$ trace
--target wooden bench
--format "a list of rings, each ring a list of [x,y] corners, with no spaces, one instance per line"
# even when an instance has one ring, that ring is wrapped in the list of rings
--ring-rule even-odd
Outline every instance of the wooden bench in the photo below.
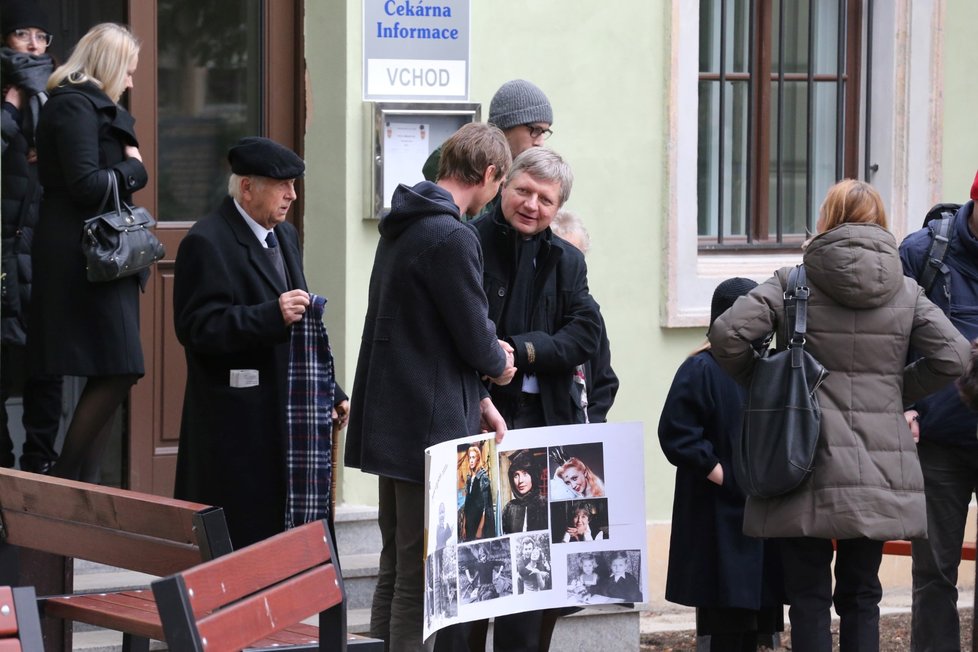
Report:
[[[0,589],[0,652],[44,652],[41,630],[33,587],[20,587],[14,588],[3,586]]]
[[[219,508],[146,494],[7,469],[0,469],[0,532],[5,543],[58,556],[82,559],[157,576],[172,574],[232,550],[223,511]],[[159,632],[155,613],[140,615],[125,608],[141,591],[120,591],[40,597],[39,602],[43,616],[86,623],[123,632],[125,650],[148,649],[148,639]],[[33,564],[50,566],[59,559],[46,555]],[[49,646],[70,649],[70,631],[61,645],[49,642]],[[71,593],[70,570],[63,591]]]
[[[46,553],[92,561],[159,577],[171,575],[232,551],[223,509],[190,502],[0,468],[0,536],[6,543]],[[131,590],[71,594],[70,579],[62,594],[40,597],[41,615],[66,622],[77,621],[123,633],[123,649],[127,652],[148,651],[149,640],[163,640],[163,631],[152,590],[148,587]],[[318,628],[297,621],[265,642],[270,647],[307,645],[318,639]],[[48,649],[71,649],[70,631],[62,638],[49,634]],[[367,651],[379,641],[349,634],[350,644]],[[40,563],[51,564],[51,556]]]
[[[318,637],[309,642],[311,649],[347,650],[345,591],[328,525],[324,520],[306,524],[193,568],[152,583],[168,646],[175,650],[201,652],[233,652],[252,645],[283,629],[288,625],[319,614]]]

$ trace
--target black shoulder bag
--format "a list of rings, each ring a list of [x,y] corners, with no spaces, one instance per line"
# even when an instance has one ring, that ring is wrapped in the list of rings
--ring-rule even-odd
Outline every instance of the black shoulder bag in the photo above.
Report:
[[[114,201],[114,209],[84,221],[81,247],[87,263],[87,279],[92,282],[106,282],[135,274],[149,267],[165,255],[164,247],[151,229],[157,222],[145,208],[131,206],[120,201],[115,171],[108,170],[109,182],[100,210],[104,210],[111,197]]]
[[[803,265],[799,265],[790,272],[784,298],[787,332],[792,332],[787,348],[778,352],[769,349],[755,363],[749,387],[741,440],[734,450],[735,474],[741,487],[747,495],[755,497],[773,497],[788,493],[800,485],[811,472],[820,429],[820,409],[815,392],[828,373],[804,348],[807,325],[807,302],[810,294]]]

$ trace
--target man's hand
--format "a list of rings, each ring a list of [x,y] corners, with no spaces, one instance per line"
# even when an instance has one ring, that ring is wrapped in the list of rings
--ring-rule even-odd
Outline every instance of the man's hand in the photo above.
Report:
[[[487,397],[480,400],[481,424],[482,432],[495,432],[495,440],[497,444],[501,444],[507,431],[507,428],[504,420],[493,404],[490,398]]]
[[[908,410],[903,413],[910,429],[915,443],[919,442],[920,435],[919,424],[919,413],[915,410]]]
[[[506,357],[506,367],[500,376],[488,378],[495,384],[501,386],[509,384],[517,371],[515,366],[514,349],[509,343],[502,340],[497,341],[504,352]]]
[[[334,405],[333,414],[333,420],[334,426],[341,430],[347,426],[349,419],[349,408],[350,404],[348,399],[341,402],[341,403]]]
[[[301,319],[307,308],[310,304],[309,294],[303,290],[297,289],[283,293],[279,298],[279,304],[285,325],[289,326]]]

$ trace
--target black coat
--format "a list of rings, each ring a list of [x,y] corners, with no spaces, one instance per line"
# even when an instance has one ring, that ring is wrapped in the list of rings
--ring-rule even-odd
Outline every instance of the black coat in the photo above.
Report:
[[[285,288],[266,252],[229,197],[225,198],[220,208],[195,224],[182,241],[176,259],[174,277],[174,315],[176,335],[186,351],[187,377],[176,472],[175,497],[224,507],[234,547],[239,548],[285,530],[286,479],[285,472],[286,401],[290,329],[285,326],[277,298],[288,289],[306,289],[297,232],[289,222],[275,227],[291,287]],[[230,370],[257,369],[259,385],[245,388],[230,386]],[[334,395],[337,402],[346,399],[338,387]]]
[[[30,99],[22,104],[19,110],[4,100],[2,107],[2,199],[0,203],[0,216],[2,220],[2,292],[0,296],[0,332],[4,344],[26,345],[27,314],[31,293],[32,269],[30,257],[34,231],[39,217],[39,206],[42,190],[39,183],[36,163],[29,162],[30,151],[34,146],[34,126],[37,116],[33,114],[47,96],[37,88],[37,82],[28,85],[23,75],[40,76],[49,75],[54,68],[49,55],[37,56],[15,53],[8,48],[0,48],[4,89],[11,84],[21,88]]]
[[[486,298],[480,283],[482,270],[480,248],[473,231],[459,222],[459,212],[449,192],[427,181],[410,188],[399,185],[393,196],[391,213],[379,222],[380,234],[369,289],[368,304],[353,390],[345,459],[346,465],[379,475],[417,483],[424,482],[424,449],[432,445],[480,431],[481,375],[499,376],[505,368],[505,356],[497,342],[494,324],[488,319]]]
[[[510,387],[492,387],[493,396],[518,394],[521,374],[528,373],[537,375],[546,425],[564,425],[584,422],[584,416],[573,380],[575,368],[594,357],[600,346],[601,318],[598,306],[588,292],[586,264],[582,253],[564,240],[553,236],[549,228],[542,232],[534,280],[516,279],[516,250],[521,235],[506,223],[499,206],[494,211],[470,223],[479,235],[484,257],[483,287],[489,302],[489,315],[495,324],[499,324],[515,282],[532,282],[530,303],[533,307],[523,331],[514,333],[499,331],[498,338],[513,342],[518,373]]]
[[[619,380],[611,365],[610,341],[607,335],[606,325],[603,318],[599,313],[601,332],[599,348],[597,354],[585,364],[585,374],[588,405],[588,418],[590,423],[602,423],[607,422],[607,416],[613,404],[619,388]]]
[[[775,603],[763,591],[765,579],[765,541],[742,535],[745,496],[735,482],[731,460],[733,441],[741,427],[744,390],[719,367],[709,352],[700,352],[684,361],[676,374],[663,408],[659,426],[659,442],[668,460],[677,467],[666,590],[666,600],[697,607],[758,609]],[[717,486],[706,477],[719,461],[724,471],[723,486]],[[773,578],[769,571],[767,582]]]
[[[108,173],[116,174],[122,199],[131,202],[131,193],[145,186],[148,173],[139,159],[125,157],[124,146],[137,144],[132,116],[91,83],[78,85],[66,84],[54,90],[41,112],[36,134],[39,178],[44,191],[32,252],[34,276],[28,344],[31,365],[35,373],[84,376],[144,373],[143,356],[139,335],[139,282],[136,275],[105,283],[90,283],[86,277],[86,263],[80,247],[83,221],[98,214],[109,183]]]

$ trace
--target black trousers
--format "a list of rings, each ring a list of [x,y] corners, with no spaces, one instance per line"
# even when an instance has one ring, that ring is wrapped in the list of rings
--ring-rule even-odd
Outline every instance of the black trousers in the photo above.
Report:
[[[9,468],[14,466],[13,444],[8,425],[7,400],[19,391],[23,398],[23,424],[26,436],[20,461],[20,469],[28,471],[39,471],[49,466],[57,457],[55,446],[60,423],[62,402],[62,377],[34,377],[27,375],[24,347],[4,343],[0,348],[0,466]]]
[[[830,610],[833,604],[840,618],[839,651],[844,652],[879,651],[879,603],[882,596],[882,589],[878,575],[882,554],[883,542],[863,538],[838,540],[835,567],[836,587],[832,589],[832,571],[833,545],[831,540],[811,538],[788,538],[780,540],[785,586],[790,606],[791,639],[793,652],[829,652],[833,649],[830,628],[831,617]]]

